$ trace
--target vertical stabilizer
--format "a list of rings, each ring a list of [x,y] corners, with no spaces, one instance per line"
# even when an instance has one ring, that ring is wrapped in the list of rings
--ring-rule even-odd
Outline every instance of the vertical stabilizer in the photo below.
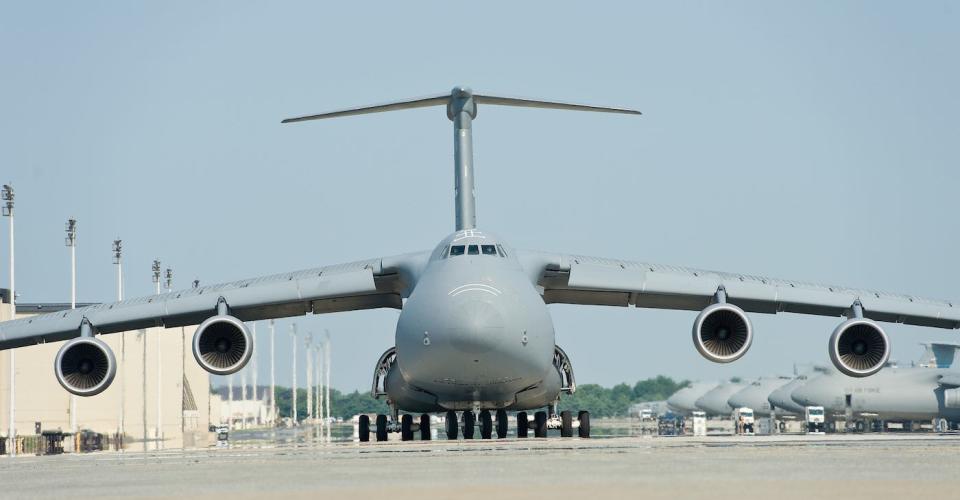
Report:
[[[457,230],[476,228],[476,195],[472,148],[472,121],[477,117],[477,104],[582,111],[630,114],[640,115],[639,111],[624,108],[606,107],[563,102],[491,95],[477,94],[467,87],[457,86],[450,93],[340,110],[286,119],[281,123],[287,123],[424,107],[446,105],[448,118],[453,122],[454,130],[455,218]]]

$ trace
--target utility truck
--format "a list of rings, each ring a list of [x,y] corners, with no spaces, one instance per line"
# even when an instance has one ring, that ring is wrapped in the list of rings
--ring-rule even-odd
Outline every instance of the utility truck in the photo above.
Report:
[[[805,427],[806,433],[823,434],[825,426],[824,407],[820,406],[807,406],[805,409]]]
[[[733,410],[733,419],[737,434],[754,434],[754,413],[752,408],[744,407],[738,407]]]

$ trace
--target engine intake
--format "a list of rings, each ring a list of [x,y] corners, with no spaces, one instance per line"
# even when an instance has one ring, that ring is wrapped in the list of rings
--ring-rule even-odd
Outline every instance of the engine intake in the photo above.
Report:
[[[842,323],[834,330],[829,342],[829,354],[832,362],[837,369],[848,376],[857,377],[864,377],[872,375],[881,370],[886,363],[890,354],[888,337],[881,327],[870,319],[862,318],[853,318]]]
[[[208,372],[217,375],[227,375],[237,372],[245,366],[252,354],[252,338],[245,324],[237,318],[227,315],[217,315],[209,318],[199,325],[193,338],[193,353],[198,363]]]
[[[692,330],[694,344],[697,349],[706,359],[718,363],[728,363],[736,360],[743,356],[749,348],[752,342],[752,324],[743,310],[736,306],[728,303],[715,303],[704,309],[696,319]]]
[[[63,388],[74,395],[86,397],[96,395],[104,391],[112,382],[116,374],[116,362],[113,352],[105,342],[93,337],[80,337],[69,341],[60,348],[55,359],[54,368],[56,378]]]

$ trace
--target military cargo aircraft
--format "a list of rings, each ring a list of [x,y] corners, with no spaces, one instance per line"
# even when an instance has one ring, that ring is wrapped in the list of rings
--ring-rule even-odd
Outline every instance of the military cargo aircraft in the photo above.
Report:
[[[517,411],[517,433],[524,437],[529,429],[542,438],[549,427],[559,427],[562,436],[571,436],[576,425],[580,436],[589,436],[589,412],[556,415],[558,397],[576,390],[571,359],[557,344],[548,304],[558,303],[699,311],[693,322],[692,337],[695,348],[708,360],[725,364],[741,358],[751,346],[754,331],[748,313],[791,313],[844,317],[826,343],[832,362],[844,373],[857,377],[872,375],[882,368],[890,354],[890,342],[880,322],[960,329],[960,309],[952,302],[881,292],[626,260],[512,248],[506,240],[477,226],[472,149],[473,123],[481,106],[512,106],[639,115],[635,110],[474,93],[469,88],[456,87],[450,93],[287,119],[285,123],[442,105],[453,124],[455,209],[453,232],[441,238],[432,249],[207,286],[0,323],[0,350],[46,342],[66,341],[54,360],[55,376],[66,390],[81,397],[97,394],[109,386],[117,370],[113,353],[97,336],[146,327],[198,325],[192,344],[195,360],[210,373],[224,375],[239,371],[251,357],[251,337],[245,321],[376,308],[400,308],[394,346],[382,354],[374,368],[374,396],[387,398],[392,414],[376,416],[376,439],[385,441],[388,432],[399,432],[404,440],[413,438],[416,427],[426,439],[430,412],[447,412],[447,436],[457,437],[457,412],[462,412],[463,437],[472,437],[478,420],[482,438],[491,438],[495,411],[497,437],[507,435],[506,411]],[[369,423],[361,419],[361,439],[368,437]],[[421,413],[418,426],[409,412]],[[526,411],[537,410],[531,422]]]
[[[873,377],[865,378],[854,378],[835,371],[829,371],[807,380],[792,391],[791,397],[797,404],[805,406],[823,406],[833,420],[841,419],[853,429],[861,432],[870,429],[877,431],[883,430],[885,421],[903,422],[908,431],[916,420],[933,423],[934,430],[944,431],[955,428],[960,420],[960,371],[952,368],[953,353],[960,345],[951,343],[932,342],[924,345],[928,348],[918,367],[888,367]]]
[[[667,399],[667,405],[674,412],[689,416],[693,411],[703,411],[696,405],[696,401],[705,394],[720,385],[718,382],[695,382],[686,387],[679,390],[672,395]]]

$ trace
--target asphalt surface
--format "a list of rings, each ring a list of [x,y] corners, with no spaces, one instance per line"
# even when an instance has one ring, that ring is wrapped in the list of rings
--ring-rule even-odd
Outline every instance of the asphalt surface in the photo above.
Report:
[[[393,500],[431,498],[673,498],[847,498],[908,498],[915,497],[960,498],[960,435],[827,435],[682,438],[621,437],[590,439],[548,439],[359,443],[289,442],[277,445],[264,441],[229,448],[151,452],[105,452],[82,455],[0,458],[0,479],[4,498],[166,497],[255,498],[372,498],[372,494]]]

